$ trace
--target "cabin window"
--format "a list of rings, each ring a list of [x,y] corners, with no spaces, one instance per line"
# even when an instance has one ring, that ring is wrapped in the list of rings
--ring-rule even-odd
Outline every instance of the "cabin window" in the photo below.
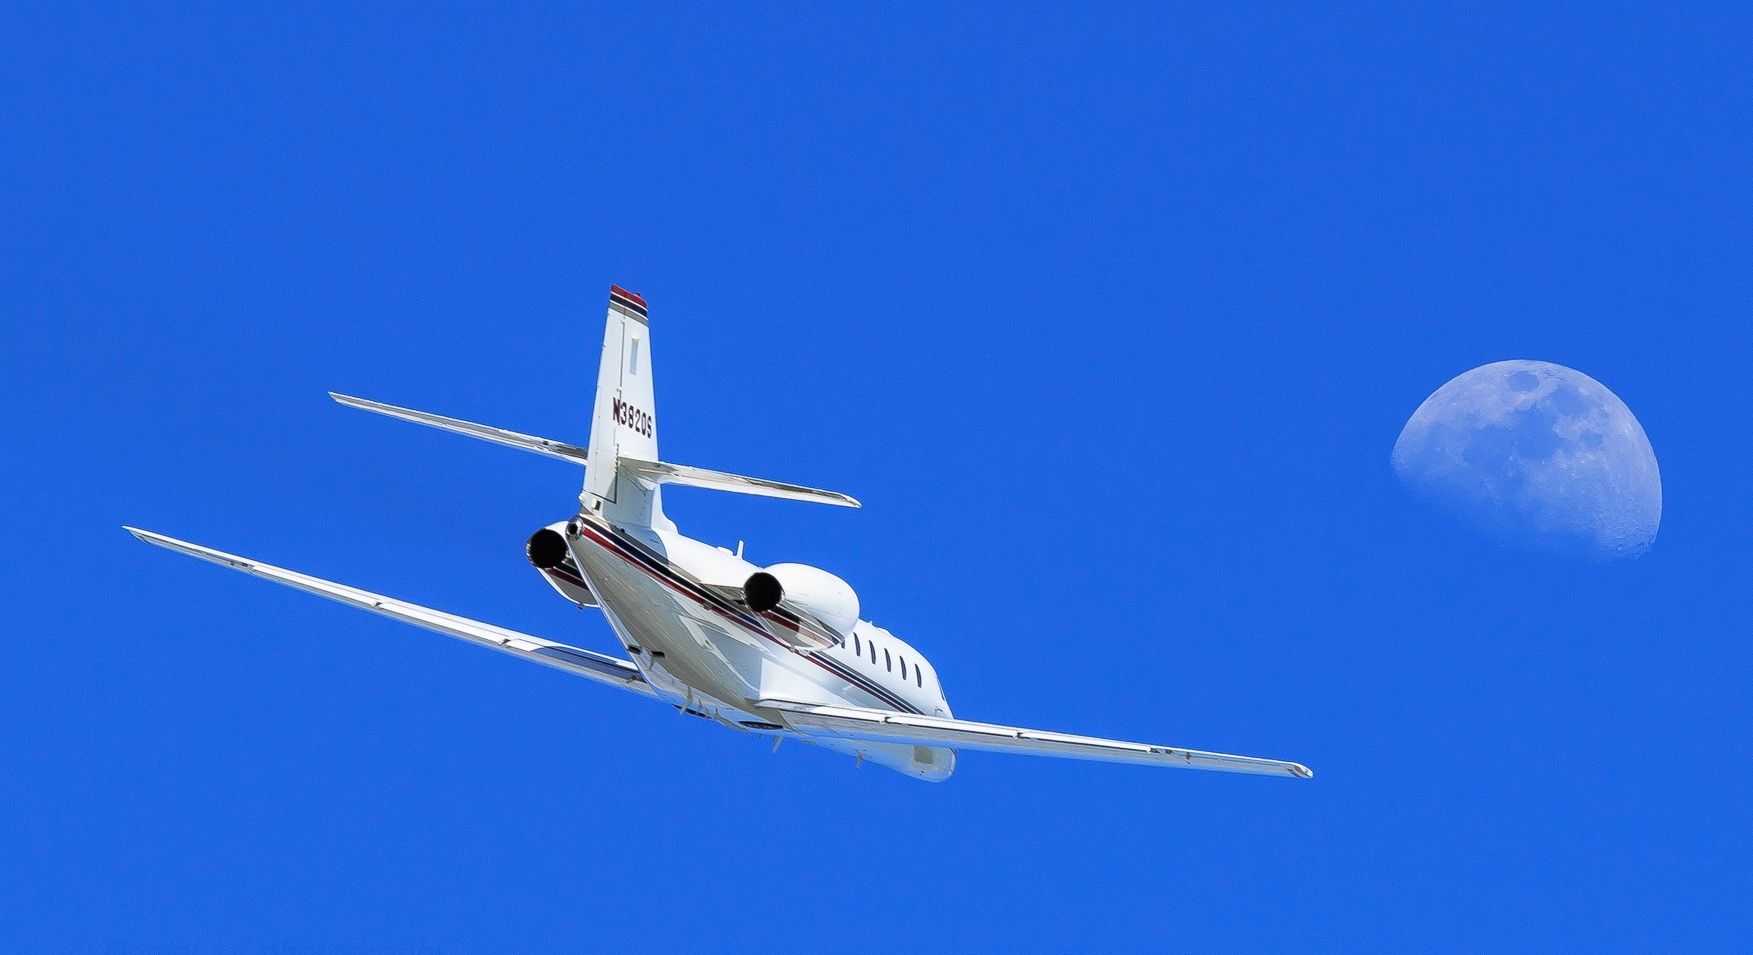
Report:
[[[904,655],[899,656],[900,674],[903,680],[907,679],[908,667]]]
[[[862,655],[862,647],[860,639],[855,633],[853,636],[853,644],[855,655]]]
[[[923,687],[922,678],[921,667],[916,666],[914,670],[915,684],[921,688]]]
[[[877,662],[877,649],[876,645],[873,641],[869,648],[870,659],[873,665]]]
[[[884,657],[885,669],[891,672],[893,671],[893,662],[888,649],[884,647],[883,655]]]

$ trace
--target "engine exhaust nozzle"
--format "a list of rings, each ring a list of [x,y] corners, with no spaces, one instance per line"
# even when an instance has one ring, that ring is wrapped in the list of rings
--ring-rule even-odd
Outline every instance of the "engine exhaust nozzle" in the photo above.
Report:
[[[750,576],[743,587],[745,602],[753,611],[762,612],[773,609],[778,606],[784,594],[784,590],[778,579],[773,575],[765,571],[758,571]]]
[[[538,569],[546,570],[561,565],[568,557],[570,552],[562,535],[550,528],[542,528],[531,536],[526,545],[526,553],[530,563]]]

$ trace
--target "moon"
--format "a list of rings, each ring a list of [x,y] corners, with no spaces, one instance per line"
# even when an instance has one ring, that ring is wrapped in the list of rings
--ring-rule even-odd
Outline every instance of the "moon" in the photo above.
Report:
[[[1395,444],[1390,461],[1399,478],[1414,495],[1505,544],[1600,560],[1634,557],[1646,551],[1656,538],[1661,514],[1661,481],[1654,451],[1640,423],[1620,399],[1594,378],[1570,368],[1542,361],[1510,360],[1483,365],[1455,377],[1429,396],[1411,416]]]

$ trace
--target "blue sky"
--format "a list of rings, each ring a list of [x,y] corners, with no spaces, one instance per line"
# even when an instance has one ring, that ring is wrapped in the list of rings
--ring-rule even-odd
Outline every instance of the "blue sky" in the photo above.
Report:
[[[1753,222],[1753,18],[1742,4],[1644,12],[1623,5],[1211,10],[777,5],[746,12],[542,5],[502,9],[142,5],[0,12],[0,273],[7,522],[0,945],[93,951],[602,950],[851,951],[1728,947],[1749,932],[1748,463]],[[603,621],[563,605],[521,560],[527,533],[570,512],[579,478],[570,467],[333,407],[330,388],[582,441],[608,283],[644,290],[652,305],[664,453],[674,461],[845,489],[867,503],[857,513],[679,490],[668,509],[694,536],[834,569],[857,587],[868,615],[931,654],[959,715],[1303,760],[1320,774],[1309,783],[970,754],[949,784],[930,786],[798,745],[780,750],[554,673],[140,546],[118,528],[125,521],[592,648],[612,646]],[[1666,511],[1656,546],[1638,561],[1591,567],[1497,548],[1417,507],[1395,483],[1387,458],[1405,417],[1453,374],[1505,357],[1553,360],[1597,377],[1637,413],[1661,461]]]

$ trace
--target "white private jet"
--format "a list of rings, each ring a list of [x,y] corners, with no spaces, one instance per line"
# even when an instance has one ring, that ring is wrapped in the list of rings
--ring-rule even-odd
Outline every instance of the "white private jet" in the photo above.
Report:
[[[845,494],[660,462],[658,453],[647,304],[643,297],[614,285],[611,292],[588,448],[334,393],[339,403],[583,465],[587,468],[577,515],[538,530],[527,542],[527,557],[559,594],[580,607],[599,607],[628,655],[624,659],[482,623],[131,527],[126,529],[144,541],[671,704],[679,710],[743,732],[808,741],[924,780],[942,781],[954,772],[957,750],[977,750],[1306,778],[1313,775],[1303,764],[954,719],[933,665],[919,651],[860,616],[859,601],[849,584],[824,570],[794,562],[757,567],[737,553],[682,536],[660,506],[664,483],[852,507],[861,506]]]

